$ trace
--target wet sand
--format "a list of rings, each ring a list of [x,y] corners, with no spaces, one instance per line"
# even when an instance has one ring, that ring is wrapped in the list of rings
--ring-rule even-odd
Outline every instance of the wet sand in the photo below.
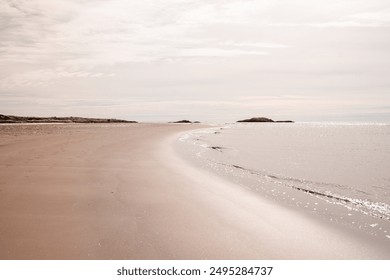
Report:
[[[179,124],[51,125],[0,125],[0,259],[368,259],[389,258],[389,253],[383,251],[378,244],[367,244],[368,240],[345,230],[327,227],[311,218],[256,196],[242,188],[195,168],[175,154],[171,142],[183,131],[196,128],[196,125]]]

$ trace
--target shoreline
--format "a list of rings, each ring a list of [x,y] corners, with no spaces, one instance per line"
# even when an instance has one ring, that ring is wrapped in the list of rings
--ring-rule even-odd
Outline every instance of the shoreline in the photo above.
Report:
[[[297,259],[307,260],[312,259],[389,259],[390,255],[382,241],[355,229],[339,224],[334,224],[313,214],[291,206],[281,201],[277,201],[268,196],[263,196],[244,185],[240,185],[227,176],[200,165],[182,151],[180,147],[176,146],[176,153],[183,164],[176,164],[181,167],[184,173],[195,174],[194,178],[204,178],[208,185],[218,186],[218,191],[214,190],[214,195],[222,194],[226,197],[230,195],[229,204],[225,208],[232,212],[243,209],[250,209],[250,215],[258,218],[253,222],[257,224],[257,230],[248,234],[258,233],[260,236],[253,236],[253,240],[262,243],[262,240],[267,240],[263,245],[261,259]],[[223,213],[224,209],[220,209],[218,213]],[[243,200],[238,202],[237,197]],[[247,228],[252,226],[242,225]],[[272,236],[276,238],[267,239]],[[187,167],[188,172],[184,171]]]
[[[0,259],[385,259],[390,257],[375,246],[362,247],[364,240],[337,229],[326,227],[321,223],[269,201],[218,177],[193,166],[174,152],[174,139],[186,131],[194,130],[195,126],[179,124],[57,125],[38,126],[28,125],[26,131],[20,133],[20,125],[12,132],[2,133],[0,137],[0,217]]]
[[[176,142],[177,150],[187,161],[191,162],[194,166],[243,188],[250,190],[253,194],[267,199],[276,204],[323,222],[327,226],[344,229],[353,234],[361,235],[370,243],[374,242],[390,249],[388,216],[381,216],[388,202],[383,198],[379,201],[374,199],[376,192],[370,193],[370,189],[366,190],[370,196],[359,195],[359,191],[364,195],[364,186],[371,182],[362,181],[362,177],[353,176],[353,182],[343,183],[337,180],[347,180],[340,174],[326,174],[321,168],[315,169],[302,165],[302,158],[293,157],[298,153],[302,152],[296,144],[286,143],[282,140],[273,146],[269,139],[275,140],[275,133],[267,133],[260,138],[255,134],[245,134],[249,131],[256,131],[254,126],[247,130],[243,129],[246,125],[237,125],[195,130],[183,135]],[[347,192],[357,181],[362,182],[355,192]],[[308,153],[313,159],[315,154],[318,160],[330,161],[326,158],[318,158],[317,152],[312,150]],[[286,126],[276,131],[288,134],[290,128]],[[296,165],[300,166],[300,173],[293,173],[297,170]],[[249,141],[260,144],[261,146],[251,145]],[[326,129],[321,127],[321,133],[327,133]],[[373,178],[383,178],[378,175]],[[283,165],[283,161],[290,163]],[[373,212],[364,212],[369,209]],[[324,178],[318,177],[319,173]],[[294,126],[294,131],[298,129]],[[373,208],[378,205],[378,209]]]

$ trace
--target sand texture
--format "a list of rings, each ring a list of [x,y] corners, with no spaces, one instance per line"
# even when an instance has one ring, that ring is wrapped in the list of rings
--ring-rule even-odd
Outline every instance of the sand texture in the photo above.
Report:
[[[389,258],[389,253],[365,239],[348,231],[327,227],[311,218],[256,196],[240,187],[197,169],[174,154],[171,143],[178,133],[198,127],[190,124],[63,124],[42,125],[0,125],[0,259],[344,259]]]

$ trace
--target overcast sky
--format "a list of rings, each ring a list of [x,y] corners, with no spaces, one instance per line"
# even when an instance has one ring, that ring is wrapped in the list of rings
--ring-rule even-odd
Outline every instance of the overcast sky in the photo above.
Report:
[[[261,116],[302,121],[369,121],[390,122],[390,0],[220,0],[0,0],[0,114],[60,116],[112,117],[143,121],[162,121],[184,119],[207,121],[233,121],[244,117]]]

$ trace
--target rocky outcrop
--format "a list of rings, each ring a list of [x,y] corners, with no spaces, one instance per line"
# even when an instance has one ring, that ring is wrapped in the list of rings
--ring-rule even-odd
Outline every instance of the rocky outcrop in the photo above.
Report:
[[[193,122],[189,120],[178,120],[180,121],[170,122],[168,123],[190,123],[199,124],[200,122],[199,121],[195,121]]]
[[[262,117],[253,117],[253,118],[236,121],[239,122],[274,122],[274,120],[268,118]]]
[[[263,122],[272,123],[291,123],[295,122],[290,120],[284,121],[275,121],[269,118],[261,117],[253,117],[253,118],[236,121],[239,122],[250,122],[250,123],[254,122],[259,123],[257,122],[265,123]]]

